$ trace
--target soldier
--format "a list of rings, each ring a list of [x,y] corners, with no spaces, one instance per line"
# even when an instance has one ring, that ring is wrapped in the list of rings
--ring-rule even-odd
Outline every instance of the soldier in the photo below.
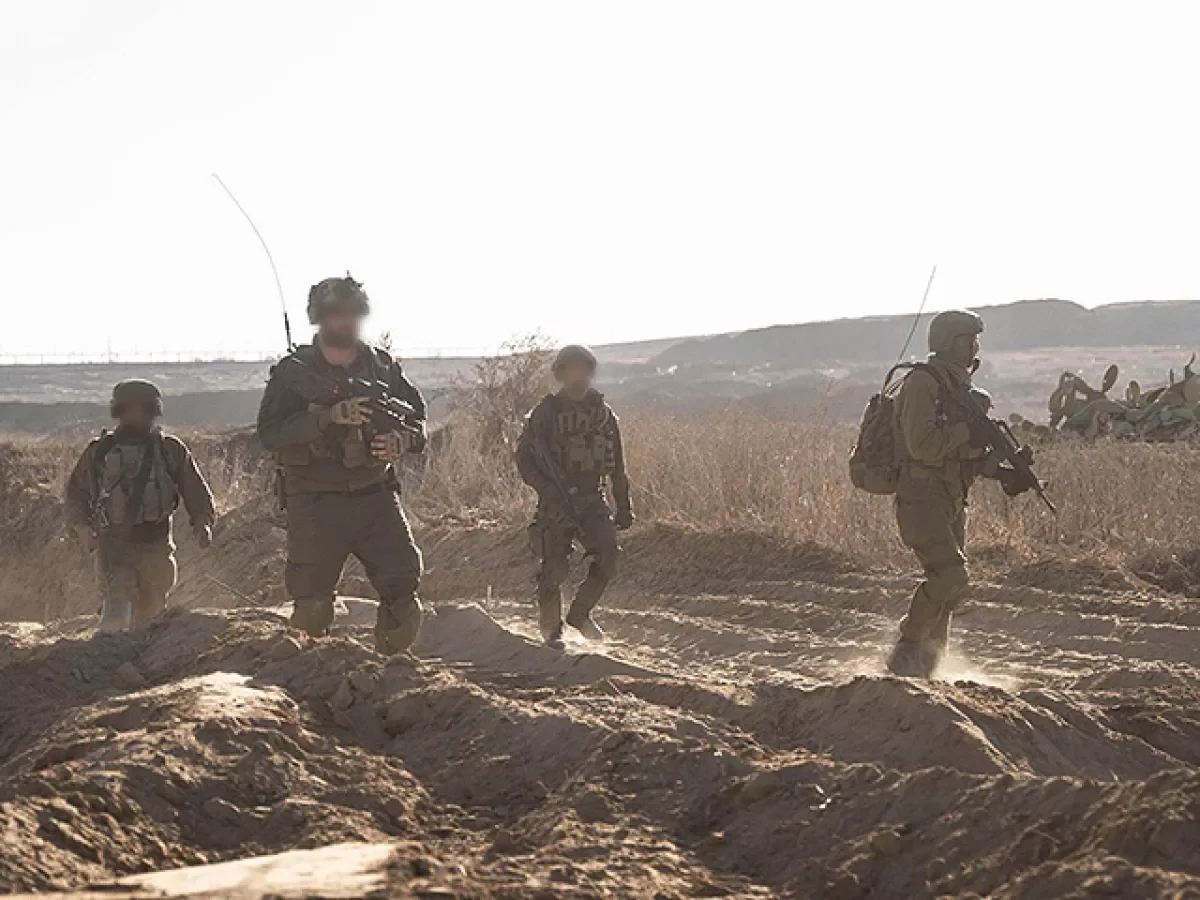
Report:
[[[560,389],[542,399],[528,416],[518,444],[516,463],[522,479],[538,493],[536,518],[530,528],[531,545],[541,562],[537,583],[540,631],[548,647],[563,649],[562,586],[569,573],[569,561],[577,540],[592,560],[586,578],[578,588],[565,620],[588,640],[601,641],[605,636],[591,615],[616,571],[619,551],[616,531],[630,528],[634,519],[618,421],[601,394],[591,387],[598,363],[594,354],[585,347],[574,345],[562,348],[551,367]],[[615,517],[606,497],[606,483],[610,481],[616,508]]]
[[[1011,469],[988,465],[988,434],[978,421],[968,418],[951,398],[969,392],[972,401],[989,410],[990,396],[970,384],[984,328],[981,317],[969,311],[950,311],[935,316],[929,328],[929,359],[907,376],[897,396],[895,412],[896,445],[901,469],[894,503],[901,540],[916,555],[924,571],[924,579],[914,593],[907,613],[900,623],[900,637],[886,664],[891,672],[902,677],[931,677],[946,650],[952,613],[965,596],[969,585],[965,544],[967,494],[975,479],[984,473],[999,480],[1011,496],[1023,491]]]
[[[348,275],[344,278],[329,278],[312,287],[308,300],[308,320],[319,329],[312,345],[299,346],[273,369],[258,414],[258,434],[265,448],[275,453],[279,462],[288,533],[285,581],[294,605],[291,623],[313,636],[325,636],[334,618],[334,594],[348,555],[357,556],[380,597],[375,634],[377,651],[389,655],[406,652],[417,638],[423,615],[417,593],[423,562],[401,505],[396,467],[404,454],[424,449],[426,408],[420,392],[403,374],[400,364],[384,351],[364,344],[360,338],[362,319],[369,314],[369,299],[361,285]],[[378,433],[371,426],[370,399],[360,396],[339,399],[314,390],[308,376],[330,380],[356,378],[384,385],[391,396],[411,405],[417,420],[413,431]]]
[[[65,501],[66,517],[75,536],[89,552],[96,551],[97,571],[103,597],[103,610],[98,629],[113,632],[142,624],[165,608],[167,596],[176,582],[177,568],[171,518],[181,498],[190,516],[191,526],[202,549],[211,546],[215,514],[212,494],[187,446],[178,437],[165,433],[154,421],[163,414],[162,394],[154,384],[143,380],[128,380],[115,385],[110,404],[111,415],[119,421],[115,431],[105,431],[87,446],[68,480]]]

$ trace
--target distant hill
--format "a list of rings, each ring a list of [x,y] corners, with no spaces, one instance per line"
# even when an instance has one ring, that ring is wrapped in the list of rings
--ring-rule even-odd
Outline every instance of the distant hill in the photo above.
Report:
[[[1009,352],[1054,347],[1114,347],[1135,345],[1200,346],[1200,301],[1150,302],[1113,305],[1090,309],[1062,300],[1044,299],[976,309],[986,320],[985,348],[990,352]],[[754,367],[763,366],[797,369],[835,362],[869,362],[896,358],[913,324],[912,315],[850,319],[794,325],[784,325],[675,342],[650,360],[655,367],[688,366]],[[925,332],[930,316],[924,315],[910,346],[910,354],[921,355],[925,350]]]
[[[705,337],[687,337],[597,346],[602,389],[622,412],[651,411],[675,415],[697,415],[728,410],[751,411],[779,418],[818,418],[854,421],[913,326],[913,316],[902,315],[779,326]],[[1200,350],[1200,301],[1130,303],[1089,309],[1062,300],[1037,300],[979,308],[987,323],[980,381],[996,391],[1002,408],[1036,418],[1044,418],[1046,399],[1063,369],[1078,370],[1095,380],[1110,362],[1120,363],[1122,382],[1138,377],[1145,386],[1165,382],[1171,369],[1181,367],[1193,349]],[[0,366],[0,432],[86,433],[107,422],[107,398],[115,381],[131,377],[153,378],[168,396],[166,422],[170,427],[243,425],[253,421],[269,364],[221,362],[16,366]],[[404,360],[405,369],[429,401],[434,421],[448,410],[457,384],[472,377],[475,358],[419,358]],[[929,314],[917,326],[908,355],[923,356]]]

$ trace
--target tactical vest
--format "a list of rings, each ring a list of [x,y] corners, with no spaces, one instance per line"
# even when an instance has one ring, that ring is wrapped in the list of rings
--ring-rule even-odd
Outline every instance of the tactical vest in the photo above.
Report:
[[[156,428],[145,441],[139,444],[120,444],[107,431],[100,439],[94,460],[96,489],[95,516],[101,527],[130,527],[148,523],[159,523],[167,521],[179,504],[179,488],[168,467],[163,432]],[[127,521],[131,509],[135,509],[134,492],[143,466],[148,464],[140,507],[136,514],[136,521]]]
[[[932,375],[938,386],[938,395],[935,413],[935,420],[939,426],[952,426],[969,421],[966,412],[958,402],[950,402],[951,385],[948,381],[952,376],[939,370],[936,366],[929,363],[919,363],[903,366],[910,369],[920,369]],[[893,411],[893,418],[895,457],[897,464],[929,465],[917,463],[909,459],[904,448],[904,439],[900,431],[900,424]],[[985,414],[990,413],[993,403],[991,395],[985,390],[976,386],[968,380],[965,386],[972,400],[981,407]],[[956,455],[949,458],[943,463],[956,465],[963,460],[970,460],[978,457],[978,452],[968,448],[962,448]]]
[[[278,463],[283,466],[306,466],[317,460],[328,460],[336,462],[347,468],[361,468],[372,466],[383,468],[385,464],[372,455],[362,428],[337,425],[330,425],[321,437],[307,445],[298,445],[285,448],[276,454]],[[369,376],[373,380],[387,380],[390,374],[390,367],[374,348],[367,347]],[[292,352],[306,365],[312,365],[316,361],[318,350],[314,345],[301,345]],[[319,407],[312,406],[313,412]]]
[[[600,398],[589,398],[579,404],[556,396],[553,408],[553,428],[557,454],[560,464],[568,475],[606,477],[615,470],[615,450],[611,426],[611,411]]]

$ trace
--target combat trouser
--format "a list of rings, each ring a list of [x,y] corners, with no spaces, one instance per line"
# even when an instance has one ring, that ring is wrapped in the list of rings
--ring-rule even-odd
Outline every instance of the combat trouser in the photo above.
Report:
[[[96,556],[97,575],[103,599],[103,610],[98,629],[104,631],[116,631],[143,624],[165,609],[168,594],[175,584],[177,573],[174,544],[169,532],[148,542],[131,541],[126,537],[108,535],[101,537]]]
[[[317,637],[326,634],[334,618],[335,591],[347,559],[351,554],[361,562],[380,599],[375,632],[376,647],[382,654],[405,652],[417,638],[423,615],[417,593],[422,570],[422,558],[400,503],[399,495],[391,485],[382,483],[353,493],[313,492],[289,494],[287,500],[288,537],[285,582],[294,605],[292,624]]]
[[[569,574],[571,557],[576,541],[582,545],[590,562],[587,575],[577,590],[566,616],[566,623],[578,628],[590,623],[590,616],[610,582],[616,575],[620,550],[612,511],[601,493],[578,505],[581,511],[577,523],[571,522],[550,506],[540,506],[531,531],[531,543],[541,562],[537,580],[537,600],[539,611],[539,625],[543,638],[548,640],[562,632],[562,586]]]
[[[903,476],[896,495],[895,508],[901,540],[917,557],[923,569],[924,579],[915,590],[907,613],[899,624],[902,639],[917,643],[930,658],[924,666],[931,671],[947,646],[952,615],[967,593],[969,581],[965,551],[966,507],[965,499],[950,482],[934,474],[920,479]]]

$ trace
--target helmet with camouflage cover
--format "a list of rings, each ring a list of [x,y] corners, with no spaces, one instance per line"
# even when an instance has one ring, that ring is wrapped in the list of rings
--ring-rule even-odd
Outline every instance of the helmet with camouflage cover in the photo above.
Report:
[[[154,416],[161,416],[163,412],[163,399],[161,391],[156,385],[149,381],[141,379],[131,379],[120,382],[114,387],[110,403],[110,413],[113,418],[120,418],[126,407],[133,405],[140,405],[150,410]]]
[[[576,362],[583,362],[594,372],[597,367],[598,361],[593,351],[582,345],[566,345],[558,352],[552,364],[552,371],[556,376],[567,366]]]
[[[984,324],[982,318],[975,313],[967,310],[954,310],[938,313],[930,323],[928,334],[928,350],[933,353],[947,353],[952,350],[955,339],[961,336],[975,336],[984,332]]]
[[[348,311],[366,315],[370,312],[369,299],[361,283],[355,281],[348,271],[345,277],[325,279],[311,287],[308,297],[307,311],[310,324],[317,325],[326,314],[335,311]]]

